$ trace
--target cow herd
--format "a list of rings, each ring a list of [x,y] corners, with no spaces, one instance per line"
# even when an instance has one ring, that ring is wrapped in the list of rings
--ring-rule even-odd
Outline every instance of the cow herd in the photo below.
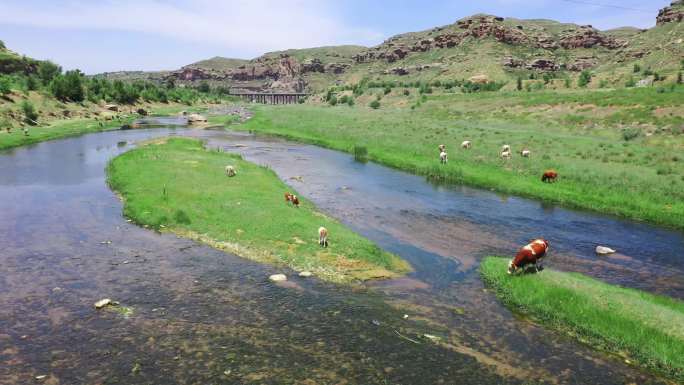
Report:
[[[558,177],[558,173],[554,170],[546,170],[542,175],[541,181],[550,183],[555,182]],[[440,164],[446,164],[448,161],[448,154],[446,150],[446,145],[440,144],[438,147]],[[512,155],[511,145],[505,144],[501,148],[500,154],[499,154],[502,159],[505,160],[511,159]],[[531,156],[531,152],[528,148],[524,148],[519,151],[520,156],[524,158],[528,158]],[[461,142],[461,148],[467,150],[472,149],[472,142],[468,140]]]

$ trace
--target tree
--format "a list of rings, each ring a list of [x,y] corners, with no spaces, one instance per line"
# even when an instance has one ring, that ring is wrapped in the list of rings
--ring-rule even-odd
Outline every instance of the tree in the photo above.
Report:
[[[38,81],[34,75],[28,75],[26,79],[26,87],[28,91],[33,91],[37,90],[39,86]]]
[[[584,70],[580,75],[580,76],[578,80],[578,86],[581,87],[586,87],[591,81],[592,76],[590,72],[588,70]]]
[[[50,90],[56,98],[63,101],[80,102],[85,99],[85,90],[83,84],[83,74],[78,70],[71,70],[73,71],[68,71],[63,75],[59,75],[54,78],[50,84]]]
[[[640,65],[635,63],[633,67],[633,72],[636,73],[640,72],[641,70],[641,69]]]
[[[683,82],[682,76],[682,72],[680,71],[679,70],[677,77],[677,84],[682,84]]]
[[[519,91],[521,91],[523,88],[522,78],[520,77],[518,77],[517,80],[516,89]]]
[[[205,81],[202,81],[199,86],[198,89],[199,92],[205,93],[209,93],[211,89],[209,84]]]
[[[48,85],[54,78],[62,72],[62,68],[56,64],[50,61],[41,61],[38,67],[38,76],[41,80],[44,85]]]

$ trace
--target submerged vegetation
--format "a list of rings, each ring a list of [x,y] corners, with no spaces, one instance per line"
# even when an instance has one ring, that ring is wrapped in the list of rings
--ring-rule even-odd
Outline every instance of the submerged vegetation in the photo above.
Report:
[[[112,188],[121,194],[125,203],[124,214],[139,224],[160,230],[171,231],[257,261],[286,265],[296,270],[308,270],[326,280],[339,281],[392,277],[408,271],[410,267],[406,262],[384,251],[374,244],[321,213],[307,200],[300,198],[301,204],[298,209],[286,203],[282,195],[290,189],[272,171],[243,160],[237,155],[205,150],[199,140],[177,138],[166,141],[156,141],[124,154],[113,160],[108,167],[109,182]],[[318,244],[318,229],[322,225],[330,232],[330,246],[322,249]],[[233,165],[238,175],[229,179],[225,171],[225,165]]]
[[[235,128],[276,135],[354,153],[358,143],[363,143],[369,160],[448,182],[462,183],[597,211],[684,228],[684,161],[678,153],[684,143],[683,86],[673,86],[662,93],[655,89],[594,90],[558,92],[492,92],[472,94],[449,93],[442,89],[430,95],[392,93],[383,97],[383,109],[377,111],[363,106],[380,96],[374,91],[362,93],[355,108],[345,108],[314,105],[257,107],[255,117],[244,125]],[[552,185],[540,183],[540,176],[546,168],[559,171],[560,181]],[[450,162],[442,167],[438,163],[437,144],[446,144]],[[503,144],[512,146],[513,158],[506,162],[498,156]],[[472,150],[463,150],[459,146],[464,139],[472,141]],[[528,159],[518,155],[523,148],[532,152]]]
[[[520,276],[511,276],[506,273],[507,259],[490,257],[481,264],[480,271],[484,280],[495,292],[500,299],[514,310],[530,316],[556,329],[567,333],[583,342],[621,356],[628,362],[632,361],[681,381],[684,377],[684,303],[670,298],[650,294],[636,290],[610,285],[580,274],[559,272],[548,269],[539,274],[531,274]]]

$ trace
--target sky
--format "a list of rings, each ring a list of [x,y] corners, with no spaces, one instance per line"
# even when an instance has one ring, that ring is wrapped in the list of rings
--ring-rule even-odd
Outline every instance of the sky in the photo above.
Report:
[[[52,60],[67,69],[78,68],[89,74],[125,70],[172,70],[193,62],[217,56],[251,59],[267,52],[284,49],[346,44],[373,46],[396,34],[427,29],[452,23],[461,18],[477,13],[487,13],[505,17],[550,19],[581,24],[590,24],[599,29],[607,29],[625,26],[648,28],[654,25],[658,10],[669,4],[670,0],[421,0],[290,0],[63,0],[0,0],[0,38],[8,48],[34,58]]]

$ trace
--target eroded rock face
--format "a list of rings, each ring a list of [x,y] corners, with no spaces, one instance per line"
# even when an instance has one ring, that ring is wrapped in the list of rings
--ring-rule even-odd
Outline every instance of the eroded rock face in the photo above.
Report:
[[[582,71],[593,67],[597,65],[597,59],[593,57],[578,57],[573,62],[566,65],[566,68],[571,71]]]
[[[560,39],[559,45],[566,49],[587,48],[591,48],[596,46],[600,46],[611,49],[616,49],[625,46],[626,43],[605,35],[600,32],[589,25],[586,25],[577,30],[567,31]]]
[[[323,64],[320,59],[315,58],[310,60],[303,62],[301,66],[302,73],[316,72],[321,73],[325,72],[325,69]]]
[[[684,1],[682,0],[672,1],[671,5],[660,10],[656,20],[657,20],[657,25],[663,25],[661,24],[680,22],[684,19]]]
[[[554,61],[550,59],[540,58],[541,59],[536,59],[526,65],[526,68],[532,70],[551,71],[555,71],[560,69],[560,65],[559,65]]]

